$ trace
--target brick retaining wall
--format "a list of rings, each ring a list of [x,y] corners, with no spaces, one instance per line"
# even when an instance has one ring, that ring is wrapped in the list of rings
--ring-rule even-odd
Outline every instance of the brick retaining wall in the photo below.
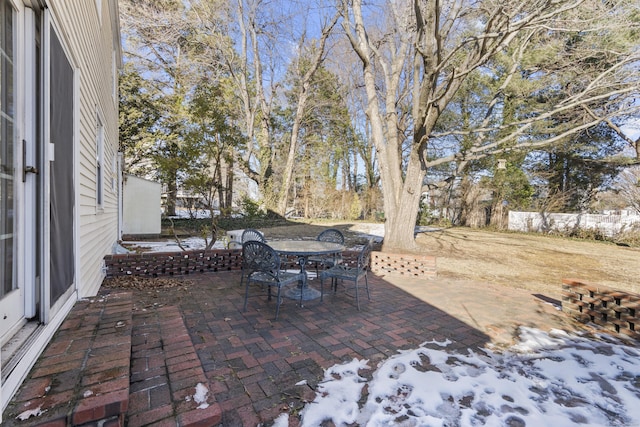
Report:
[[[185,275],[196,273],[241,270],[242,254],[240,250],[194,250],[196,251],[172,252],[152,252],[108,255],[104,257],[107,277],[113,277],[127,275],[150,277]]]
[[[215,272],[241,270],[242,266],[242,251],[238,249],[220,249],[216,250],[197,250],[177,252],[152,252],[108,255],[104,257],[107,277],[128,276],[156,277],[184,275],[209,272]],[[297,262],[297,257],[282,257],[282,267],[286,269],[296,268]],[[343,255],[346,261],[358,256],[356,251],[345,251]]]
[[[590,322],[598,325],[610,331],[629,336],[640,340],[640,295],[618,291],[604,286],[594,285],[575,279],[562,279],[562,309],[570,316],[581,322]]]
[[[127,276],[156,277],[237,270],[241,270],[242,260],[242,253],[240,249],[233,250],[200,250],[177,252],[152,252],[108,255],[104,257],[107,277]],[[375,274],[397,274],[431,279],[436,277],[436,268],[435,257],[428,256],[386,253],[374,251],[371,258],[371,271]],[[358,251],[344,251],[343,256],[344,263],[357,261]],[[283,262],[283,268],[295,268],[297,257],[284,257]]]
[[[372,251],[371,266],[372,272],[376,274],[397,274],[405,276],[425,278],[426,279],[435,279],[437,275],[436,264],[436,258],[433,256],[410,254],[398,254]]]

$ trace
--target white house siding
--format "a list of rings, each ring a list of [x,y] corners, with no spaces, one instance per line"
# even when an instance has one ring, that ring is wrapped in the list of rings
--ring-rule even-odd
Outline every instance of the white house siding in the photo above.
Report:
[[[77,299],[96,294],[104,277],[103,266],[104,255],[110,253],[118,238],[118,184],[112,186],[112,178],[117,184],[118,116],[118,100],[115,94],[114,84],[117,80],[114,75],[120,60],[120,48],[117,0],[10,0],[15,4],[25,4],[24,8],[16,8],[18,21],[24,15],[26,6],[40,9],[43,4],[48,9],[52,23],[74,70],[75,85],[74,96],[74,210],[74,254],[75,259],[74,286],[62,296],[43,321],[14,368],[8,371],[5,359],[0,361],[0,371],[3,375],[3,381],[0,385],[0,403],[3,410]],[[98,208],[96,197],[96,114],[98,110],[104,129],[104,171],[103,206]],[[42,235],[46,253],[48,236],[44,231]],[[46,86],[41,89],[43,98],[49,91]],[[18,86],[24,83],[22,76],[17,76]],[[51,280],[44,276],[45,290]],[[48,29],[43,24],[42,31],[45,38]],[[24,204],[19,200],[17,204],[20,208]],[[48,254],[44,253],[45,265]],[[101,11],[96,10],[99,4]]]
[[[109,1],[83,0],[56,0],[49,3],[55,19],[64,30],[64,39],[78,68],[79,101],[79,121],[77,154],[78,158],[76,180],[76,201],[78,228],[76,244],[79,270],[76,275],[79,297],[95,295],[104,277],[103,262],[104,255],[110,253],[118,238],[117,225],[118,194],[116,168],[118,145],[118,130],[117,97],[114,97],[113,79],[114,61],[119,55],[119,50],[114,57],[114,40],[119,40],[119,34],[114,32],[112,9]],[[104,127],[103,186],[103,205],[98,207],[96,196],[97,192],[96,167],[96,139],[97,135],[96,114],[99,114]],[[100,12],[96,9],[99,5],[103,8]]]

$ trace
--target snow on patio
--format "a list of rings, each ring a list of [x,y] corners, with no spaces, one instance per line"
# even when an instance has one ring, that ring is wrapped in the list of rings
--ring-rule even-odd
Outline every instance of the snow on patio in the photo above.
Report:
[[[204,239],[200,237],[186,237],[180,239],[180,245],[179,245],[175,239],[166,239],[159,241],[125,241],[121,245],[131,250],[142,249],[153,252],[178,252],[182,251],[181,246],[186,250],[199,250],[204,249],[206,245]],[[367,238],[372,238],[377,241],[381,241],[384,236],[384,224],[379,224],[359,223],[351,227],[351,230]],[[213,249],[225,249],[229,240],[228,236],[224,236],[215,242]],[[427,227],[416,227],[416,232],[423,232],[433,230]]]
[[[640,350],[603,336],[596,340],[556,330],[548,332],[523,327],[520,331],[520,343],[501,353],[485,350],[463,354],[447,351],[448,342],[426,342],[416,350],[404,351],[380,363],[368,382],[359,372],[371,369],[367,360],[356,360],[327,369],[322,383],[318,384],[315,401],[306,404],[301,413],[303,426],[314,427],[331,420],[336,426],[354,425],[375,427],[382,426],[633,426],[640,426]],[[275,427],[288,426],[288,414],[282,414],[275,422]],[[367,399],[362,408],[358,404],[364,394]]]

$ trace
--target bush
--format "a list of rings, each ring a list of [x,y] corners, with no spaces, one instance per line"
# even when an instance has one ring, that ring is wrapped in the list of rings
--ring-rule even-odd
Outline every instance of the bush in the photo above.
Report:
[[[617,235],[615,239],[615,243],[623,246],[640,247],[640,224],[636,224],[628,229],[622,231]]]
[[[247,218],[252,219],[262,218],[266,216],[266,212],[262,209],[258,203],[246,195],[241,198],[240,204],[242,208],[242,211]]]

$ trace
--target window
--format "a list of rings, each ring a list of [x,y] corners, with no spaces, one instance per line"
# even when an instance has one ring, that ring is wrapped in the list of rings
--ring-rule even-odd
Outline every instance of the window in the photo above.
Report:
[[[14,165],[14,120],[15,108],[14,95],[15,91],[14,80],[14,39],[13,10],[9,1],[0,1],[0,299],[14,288],[13,268],[14,256]]]
[[[96,118],[97,122],[96,127],[96,204],[98,208],[103,208],[104,188],[104,127],[99,114],[96,114]]]

